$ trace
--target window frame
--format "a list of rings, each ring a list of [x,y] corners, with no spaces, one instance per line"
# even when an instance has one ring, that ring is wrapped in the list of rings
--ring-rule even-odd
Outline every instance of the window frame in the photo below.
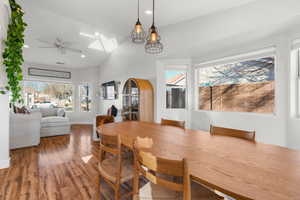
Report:
[[[188,77],[188,69],[186,67],[182,68],[178,67],[166,67],[164,70],[164,109],[168,110],[172,110],[176,111],[177,110],[187,110],[188,108],[188,89],[187,85]],[[167,108],[167,104],[166,101],[167,101],[166,97],[166,93],[168,88],[185,88],[185,107],[183,108]],[[186,82],[184,87],[180,87],[176,86],[172,87],[167,87],[165,73],[168,71],[181,71],[185,73],[185,76]]]
[[[194,81],[193,85],[194,93],[194,108],[193,110],[197,112],[216,113],[230,113],[245,114],[249,115],[266,116],[271,116],[275,117],[277,114],[277,89],[278,91],[277,84],[277,78],[278,74],[277,69],[277,60],[276,49],[275,47],[272,47],[261,50],[244,54],[237,55],[209,61],[205,62],[199,64],[194,66],[193,70],[194,76]],[[214,67],[212,66],[218,65],[227,64],[252,60],[263,58],[264,57],[273,57],[274,59],[274,79],[275,85],[274,90],[275,88],[274,95],[274,109],[272,113],[266,113],[246,112],[224,111],[198,109],[199,107],[199,103],[198,99],[199,99],[198,89],[199,75],[198,77],[199,69],[199,68]],[[300,76],[299,79],[300,81]]]
[[[300,119],[300,48],[297,49],[297,54],[296,71],[297,76],[296,79],[296,118]]]
[[[49,80],[32,79],[23,79],[22,82],[22,89],[23,91],[24,83],[25,82],[41,82],[46,83],[63,84],[67,84],[72,86],[72,92],[73,90],[72,98],[73,100],[72,105],[73,103],[72,111],[68,110],[65,110],[65,112],[68,113],[74,113],[76,109],[76,97],[75,99],[76,88],[75,84],[74,84],[71,82],[65,81]],[[22,90],[22,95],[26,95],[25,94]],[[63,108],[65,109],[65,107]]]
[[[93,98],[92,100],[93,94],[93,88],[91,83],[89,83],[85,82],[87,83],[82,83],[78,85],[78,93],[79,103],[78,108],[79,106],[79,112],[82,112],[87,113],[92,112],[93,102]],[[89,98],[91,101],[89,108],[89,111],[85,111],[81,109],[81,96],[80,87],[82,86],[86,86],[84,85],[88,85],[89,89]]]

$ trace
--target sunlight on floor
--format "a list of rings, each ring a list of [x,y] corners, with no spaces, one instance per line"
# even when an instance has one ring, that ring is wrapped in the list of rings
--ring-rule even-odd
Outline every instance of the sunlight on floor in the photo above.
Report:
[[[84,161],[82,162],[88,163],[89,161],[93,156],[92,155],[88,155],[88,156],[81,157],[81,159]]]

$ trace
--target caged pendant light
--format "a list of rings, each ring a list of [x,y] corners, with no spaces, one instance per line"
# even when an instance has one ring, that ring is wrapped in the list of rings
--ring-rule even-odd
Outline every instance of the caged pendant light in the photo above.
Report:
[[[155,4],[154,0],[153,1],[153,21],[152,25],[149,30],[149,33],[147,37],[147,41],[145,45],[145,49],[146,53],[153,54],[159,54],[163,52],[163,45],[160,41],[161,39],[157,29],[155,26],[155,20],[154,22],[155,16]]]
[[[146,34],[143,28],[139,18],[139,0],[138,1],[138,19],[135,25],[134,29],[131,33],[131,38],[133,43],[143,43],[145,42]]]

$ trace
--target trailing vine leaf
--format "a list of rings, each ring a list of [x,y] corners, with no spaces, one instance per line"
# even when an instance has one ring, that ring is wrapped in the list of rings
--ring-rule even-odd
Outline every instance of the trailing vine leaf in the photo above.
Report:
[[[3,58],[3,62],[7,76],[8,84],[6,87],[7,90],[11,91],[11,104],[19,103],[23,102],[21,91],[22,90],[20,82],[23,80],[22,65],[24,61],[23,56],[24,36],[24,32],[27,25],[23,20],[24,13],[19,5],[13,0],[9,0],[11,9],[11,20],[8,26],[7,39],[6,37],[4,53],[2,54]],[[4,91],[0,91],[1,94],[5,93]]]

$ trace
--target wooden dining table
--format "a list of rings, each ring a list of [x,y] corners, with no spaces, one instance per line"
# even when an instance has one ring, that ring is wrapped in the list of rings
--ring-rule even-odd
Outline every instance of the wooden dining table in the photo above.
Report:
[[[234,198],[239,199],[276,200],[296,200],[300,199],[300,152],[275,145],[265,144],[258,142],[253,143],[242,139],[223,136],[212,136],[206,131],[183,129],[170,126],[163,126],[159,124],[144,122],[129,121],[125,122],[106,124],[102,127],[103,133],[111,135],[120,134],[123,144],[131,149],[133,142],[136,137],[148,137],[153,139],[153,147],[151,151],[157,156],[169,159],[181,159],[186,158],[192,180],[224,193]]]

